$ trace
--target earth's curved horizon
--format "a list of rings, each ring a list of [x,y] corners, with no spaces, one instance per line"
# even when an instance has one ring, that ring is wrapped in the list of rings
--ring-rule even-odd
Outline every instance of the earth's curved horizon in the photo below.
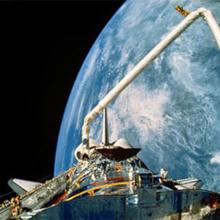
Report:
[[[193,176],[202,180],[206,189],[220,192],[220,98],[220,52],[207,24],[200,18],[170,46],[147,68],[135,80],[108,108],[109,117],[110,137],[111,141],[121,138],[127,139],[133,146],[143,148],[139,155],[150,168],[157,172],[163,167],[169,171],[169,176],[173,178],[184,178]],[[76,162],[73,155],[74,149],[81,143],[81,130],[84,117],[125,74],[158,42],[176,25],[184,18],[175,11],[175,5],[183,5],[187,10],[191,11],[203,6],[212,11],[220,25],[220,1],[215,1],[159,0],[156,5],[154,0],[142,1],[134,0],[125,2],[112,18],[100,34],[87,56],[80,70],[68,100],[62,122],[59,135],[55,163],[54,176],[65,170]],[[101,132],[101,115],[92,124],[90,136],[100,142]]]

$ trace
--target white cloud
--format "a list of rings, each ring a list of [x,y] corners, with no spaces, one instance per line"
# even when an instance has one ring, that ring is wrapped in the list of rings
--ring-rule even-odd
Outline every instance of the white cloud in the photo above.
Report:
[[[166,104],[170,102],[170,95],[168,91],[163,89],[159,89],[155,91],[149,91],[143,86],[139,85],[139,86],[132,85],[120,95],[114,104],[113,108],[109,109],[109,116],[111,123],[112,131],[111,135],[113,139],[117,139],[122,131],[123,130],[135,129],[145,140],[148,136],[150,131],[158,131],[163,129],[165,120],[164,116],[164,112]]]
[[[210,159],[211,164],[219,164],[220,166],[220,152],[217,152],[211,159],[211,161]]]

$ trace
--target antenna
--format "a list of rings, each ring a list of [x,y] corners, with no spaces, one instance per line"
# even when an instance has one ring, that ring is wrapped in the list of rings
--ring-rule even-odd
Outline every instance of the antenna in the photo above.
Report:
[[[108,146],[109,145],[109,141],[108,128],[108,121],[107,112],[107,108],[104,108],[103,111],[103,120],[102,135],[102,144],[103,142],[104,146]]]

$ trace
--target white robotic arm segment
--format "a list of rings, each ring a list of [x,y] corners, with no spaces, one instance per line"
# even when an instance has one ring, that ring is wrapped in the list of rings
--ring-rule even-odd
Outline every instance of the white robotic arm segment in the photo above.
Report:
[[[82,142],[85,148],[89,149],[89,139],[90,123],[104,108],[124,90],[141,72],[141,71],[157,57],[158,57],[163,50],[171,43],[187,28],[200,16],[204,17],[208,24],[215,38],[220,50],[220,29],[215,19],[210,11],[204,8],[200,8],[188,14],[185,19],[181,22],[166,36],[137,64],[136,64],[132,70],[128,72],[122,80],[111,90],[109,92],[92,110],[88,113],[84,119],[84,123],[82,129]]]

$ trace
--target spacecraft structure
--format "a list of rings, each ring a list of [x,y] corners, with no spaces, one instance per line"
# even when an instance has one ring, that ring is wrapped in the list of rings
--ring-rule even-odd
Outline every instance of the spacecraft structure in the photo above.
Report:
[[[202,17],[209,26],[220,50],[220,28],[211,12],[204,8],[200,8],[192,12],[188,12],[179,6],[176,9],[186,18],[181,22],[164,38],[129,72],[125,76],[85,117],[82,129],[82,142],[75,150],[75,157],[78,161],[76,165],[70,168],[52,179],[42,183],[38,183],[16,179],[9,180],[9,185],[17,194],[17,196],[3,202],[0,206],[0,220],[13,219],[87,219],[129,219],[133,220],[152,219],[220,219],[220,193],[202,189],[202,181],[198,179],[191,177],[183,179],[173,179],[168,177],[168,171],[162,168],[158,174],[151,170],[137,155],[141,148],[135,148],[124,139],[120,139],[113,142],[109,139],[107,109],[107,105],[121,93],[141,72],[150,63],[171,43],[187,28],[198,18]],[[102,140],[100,143],[96,143],[89,135],[89,126],[92,120],[101,112],[103,113]]]

